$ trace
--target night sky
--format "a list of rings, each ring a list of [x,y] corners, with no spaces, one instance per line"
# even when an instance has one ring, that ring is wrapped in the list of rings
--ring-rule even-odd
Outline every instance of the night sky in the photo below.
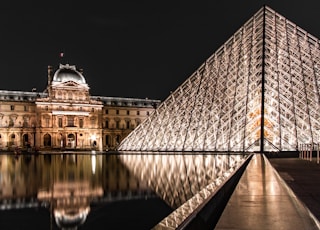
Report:
[[[81,68],[89,86],[91,95],[158,99],[163,100],[180,85],[210,56],[225,42],[255,13],[265,4],[313,35],[320,38],[320,0],[276,0],[272,1],[250,0],[207,0],[186,0],[176,1],[172,0],[136,1],[132,0],[96,1],[70,1],[66,0],[46,1],[30,1],[7,1],[10,3],[1,3],[0,10],[0,54],[1,84],[0,89],[5,90],[30,91],[34,88],[41,92],[45,89],[47,82],[47,66],[51,64],[55,70],[60,63],[74,65]],[[64,56],[61,60],[59,53],[64,52]]]

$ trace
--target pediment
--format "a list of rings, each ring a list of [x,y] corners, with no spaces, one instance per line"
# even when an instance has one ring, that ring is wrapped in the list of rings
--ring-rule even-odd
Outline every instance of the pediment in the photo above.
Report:
[[[72,88],[80,90],[87,90],[88,88],[87,84],[80,84],[76,82],[72,81],[67,81],[65,82],[57,83],[53,85],[52,84],[52,88],[58,89],[59,88],[65,88],[69,89]]]
[[[66,81],[68,82],[63,82],[62,85],[69,86],[79,86],[79,84],[73,81]]]

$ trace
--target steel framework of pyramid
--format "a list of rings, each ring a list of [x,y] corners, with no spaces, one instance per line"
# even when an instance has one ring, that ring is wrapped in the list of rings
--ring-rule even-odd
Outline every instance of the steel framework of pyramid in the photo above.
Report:
[[[296,151],[302,144],[319,142],[320,124],[319,116],[320,108],[320,55],[319,40],[267,6],[263,6],[255,15],[244,24],[241,28],[210,57],[180,86],[143,122],[124,139],[118,147],[118,151],[232,151],[237,152],[264,151]]]

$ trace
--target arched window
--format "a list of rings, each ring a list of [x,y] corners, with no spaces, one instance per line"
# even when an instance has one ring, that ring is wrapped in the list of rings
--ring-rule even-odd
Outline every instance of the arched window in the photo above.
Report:
[[[12,118],[10,116],[9,121],[9,127],[13,127],[14,126],[14,122]]]
[[[120,144],[121,138],[121,136],[120,135],[116,135],[116,145]]]
[[[9,142],[9,146],[15,145],[15,134],[11,134],[10,137]]]
[[[24,117],[23,120],[23,127],[29,127],[29,118],[28,117]]]
[[[141,122],[141,121],[138,117],[136,120],[136,126],[138,126]]]

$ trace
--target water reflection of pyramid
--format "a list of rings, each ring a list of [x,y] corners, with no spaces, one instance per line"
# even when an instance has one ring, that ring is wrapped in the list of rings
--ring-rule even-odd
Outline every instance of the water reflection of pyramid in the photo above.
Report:
[[[210,57],[179,87],[159,106],[155,112],[122,141],[118,149],[122,151],[130,150],[137,151],[287,151],[296,150],[299,144],[317,142],[320,129],[319,111],[320,55],[319,40],[268,7],[263,7],[238,30],[231,38]]]

